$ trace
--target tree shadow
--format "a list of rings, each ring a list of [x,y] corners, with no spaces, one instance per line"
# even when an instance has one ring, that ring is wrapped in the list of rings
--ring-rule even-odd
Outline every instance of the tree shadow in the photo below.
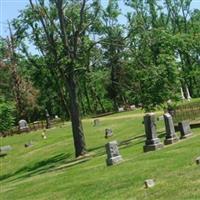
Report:
[[[19,179],[26,178],[36,175],[42,174],[47,172],[57,170],[57,168],[59,169],[63,169],[58,167],[66,164],[65,168],[68,167],[70,167],[84,162],[88,160],[88,158],[84,160],[84,156],[82,159],[78,159],[68,160],[71,156],[73,154],[65,154],[63,153],[49,158],[45,160],[40,161],[34,164],[35,165],[27,166],[23,167],[13,173],[2,175],[4,176],[0,176],[0,181],[6,180],[7,179],[11,177],[15,177],[17,178],[13,178],[12,181]]]

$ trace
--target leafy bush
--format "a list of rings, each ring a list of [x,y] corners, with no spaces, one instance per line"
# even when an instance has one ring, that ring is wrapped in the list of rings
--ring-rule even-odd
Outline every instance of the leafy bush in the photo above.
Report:
[[[12,127],[14,123],[14,119],[13,115],[14,111],[14,107],[11,103],[0,101],[0,132],[3,132],[8,130]]]

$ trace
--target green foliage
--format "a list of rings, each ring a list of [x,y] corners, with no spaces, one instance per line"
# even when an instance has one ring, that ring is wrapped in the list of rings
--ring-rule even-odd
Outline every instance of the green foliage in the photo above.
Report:
[[[3,132],[8,130],[11,129],[11,128],[14,124],[14,107],[13,103],[9,102],[6,102],[1,99],[0,100],[0,132]]]

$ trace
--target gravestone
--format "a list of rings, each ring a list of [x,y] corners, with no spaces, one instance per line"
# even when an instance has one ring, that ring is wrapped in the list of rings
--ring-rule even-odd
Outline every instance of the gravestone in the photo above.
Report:
[[[123,112],[124,110],[124,108],[123,107],[119,107],[118,110],[118,112]]]
[[[188,137],[192,135],[192,134],[189,122],[187,121],[181,121],[183,122],[179,122],[178,125],[181,135],[181,139],[187,138]]]
[[[29,131],[29,127],[27,121],[23,119],[21,119],[18,124],[19,124],[19,128],[20,132],[28,132]]]
[[[152,179],[147,179],[147,181],[146,179],[144,183],[146,188],[150,188],[155,186],[155,181]]]
[[[9,145],[4,146],[0,147],[0,152],[6,152],[12,150],[12,147]]]
[[[178,141],[178,137],[177,137],[175,132],[174,125],[172,117],[169,113],[166,113],[162,116],[164,117],[165,127],[166,133],[166,137],[164,141],[164,143],[165,145],[172,144]]]
[[[123,161],[122,157],[119,153],[117,141],[114,141],[110,142],[105,145],[107,156],[106,162],[108,166],[110,165],[114,165],[119,163],[119,162]]]
[[[156,129],[155,118],[156,120],[155,115],[154,113],[149,113],[144,116],[144,122],[146,137],[145,146],[143,148],[145,153],[146,152],[151,151],[155,151],[155,150],[163,148],[163,144],[160,143],[160,139],[157,136]]]
[[[100,120],[98,119],[94,119],[93,124],[94,127],[100,124]]]
[[[133,110],[137,107],[134,105],[130,105],[130,109]]]
[[[107,129],[109,128],[105,129],[105,138],[111,137],[113,134],[112,129]]]
[[[33,142],[31,141],[29,142],[24,144],[24,147],[27,147],[25,148],[33,146]]]
[[[200,157],[197,157],[196,160],[196,164],[199,165],[200,165]]]

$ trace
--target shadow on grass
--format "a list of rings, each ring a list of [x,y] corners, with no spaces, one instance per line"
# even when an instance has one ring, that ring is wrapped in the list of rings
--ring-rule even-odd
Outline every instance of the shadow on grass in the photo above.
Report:
[[[45,160],[38,162],[33,165],[23,167],[15,172],[10,174],[5,174],[7,175],[0,176],[0,181],[2,181],[8,179],[8,178],[13,177],[12,181],[19,179],[27,178],[32,176],[54,171],[56,171],[65,168],[71,167],[78,164],[85,162],[90,159],[84,159],[84,157],[81,159],[68,160],[71,156],[71,154],[65,154],[63,153],[49,158]],[[59,167],[60,166],[62,167]]]

